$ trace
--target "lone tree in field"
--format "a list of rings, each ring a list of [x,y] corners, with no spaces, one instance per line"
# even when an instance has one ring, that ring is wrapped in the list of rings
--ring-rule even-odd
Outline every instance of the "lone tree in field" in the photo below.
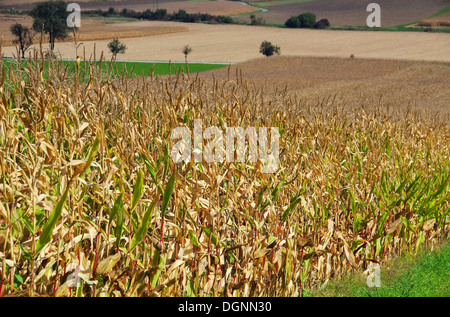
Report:
[[[16,39],[12,42],[15,44],[19,44],[19,48],[22,54],[22,58],[25,58],[25,53],[31,45],[33,41],[34,34],[33,31],[19,23],[16,23],[11,26],[10,30],[12,34],[16,36]]]
[[[111,52],[115,61],[117,54],[121,54],[125,53],[126,49],[127,49],[126,45],[125,45],[118,40],[117,38],[108,43],[108,47]]]
[[[67,4],[63,1],[48,1],[46,2],[38,3],[28,14],[34,19],[33,25],[33,29],[37,32],[41,32],[43,29],[43,32],[49,35],[50,50],[54,51],[55,39],[65,39],[68,35],[67,17],[69,16],[69,12],[67,12]]]
[[[260,49],[260,53],[268,57],[273,55],[274,54],[280,54],[280,47],[271,44],[271,42],[265,41],[264,40],[261,44]]]
[[[192,52],[192,48],[188,45],[187,45],[183,47],[182,52],[185,56],[185,60],[187,63],[187,58],[190,53]]]
[[[192,52],[192,48],[188,45],[185,45],[182,50],[182,52],[185,56],[186,69],[188,74],[189,74],[189,67],[187,59],[188,55]]]

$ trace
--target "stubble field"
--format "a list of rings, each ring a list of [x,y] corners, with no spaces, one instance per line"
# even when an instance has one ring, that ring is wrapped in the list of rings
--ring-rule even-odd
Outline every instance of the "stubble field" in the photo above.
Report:
[[[193,50],[189,57],[190,61],[203,62],[240,62],[260,57],[259,48],[262,41],[266,40],[281,47],[281,55],[333,57],[349,57],[353,54],[356,58],[375,58],[388,59],[437,61],[446,62],[450,61],[450,37],[446,34],[387,32],[339,31],[320,30],[286,29],[237,25],[223,25],[189,24],[172,22],[146,21],[138,24],[150,28],[187,28],[188,32],[158,35],[147,37],[122,39],[128,48],[125,54],[118,56],[121,60],[148,60],[179,61],[185,60],[181,50],[184,45],[190,45]],[[100,40],[83,42],[86,52],[92,52],[95,44],[98,53],[104,51],[106,57],[110,58],[107,47],[108,40]],[[57,43],[55,52],[64,58],[74,58],[75,53],[72,45],[68,43]],[[5,56],[12,56],[15,51],[14,47],[7,47],[3,49]]]
[[[358,105],[361,101],[386,103],[396,108],[407,108],[426,109],[431,112],[441,111],[445,113],[450,113],[450,87],[447,82],[450,77],[450,64],[446,63],[368,59],[361,59],[316,57],[276,56],[268,59],[262,57],[226,68],[200,74],[200,77],[207,79],[213,76],[217,79],[235,78],[236,72],[245,74],[245,78],[257,86],[271,87],[271,89],[281,91],[285,89],[295,93],[299,98],[312,104],[330,95],[335,96],[346,105]]]

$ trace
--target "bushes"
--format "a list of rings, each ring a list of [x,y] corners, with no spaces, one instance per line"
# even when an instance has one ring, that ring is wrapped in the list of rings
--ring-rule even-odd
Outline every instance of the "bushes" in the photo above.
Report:
[[[306,28],[325,29],[330,27],[330,22],[326,19],[321,19],[320,21],[316,22],[316,15],[312,13],[308,12],[304,13],[297,16],[291,16],[287,21],[286,19],[285,26],[288,28]]]
[[[265,20],[261,17],[258,17],[258,18],[253,14],[251,15],[250,16],[250,20],[251,20],[250,24],[253,25],[263,25],[265,24]]]
[[[97,10],[93,10],[84,12],[85,15],[92,16],[102,16],[106,17],[115,16],[122,16],[120,17],[157,21],[166,21],[189,22],[196,22],[219,23],[224,23],[228,24],[233,22],[231,17],[225,16],[214,16],[207,13],[201,13],[191,14],[181,9],[177,12],[171,13],[173,14],[168,14],[166,9],[159,9],[155,11],[148,9],[142,12],[138,12],[125,8],[120,11],[117,11],[113,8],[111,8],[107,11]]]
[[[316,22],[316,15],[312,13],[307,12],[299,15],[298,18],[300,22],[300,27],[303,28],[312,28]]]
[[[285,26],[288,28],[299,28],[300,26],[300,21],[298,17],[296,16],[292,16],[285,22]]]
[[[315,23],[313,27],[313,28],[318,29],[326,29],[330,27],[330,24],[328,20],[326,19],[321,19],[321,20]]]
[[[271,56],[274,54],[280,55],[280,47],[275,45],[272,45],[271,42],[265,41],[264,40],[261,44],[260,49],[260,53],[266,56],[267,57]]]

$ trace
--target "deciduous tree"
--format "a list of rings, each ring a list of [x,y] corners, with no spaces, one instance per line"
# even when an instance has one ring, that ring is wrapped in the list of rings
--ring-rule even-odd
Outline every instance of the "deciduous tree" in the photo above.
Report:
[[[12,42],[19,45],[19,48],[22,54],[22,58],[25,58],[25,53],[31,45],[33,41],[34,34],[33,31],[19,23],[16,23],[12,25],[10,29],[12,34],[16,36],[16,39]]]
[[[37,32],[41,32],[42,29],[45,33],[49,35],[50,50],[53,51],[56,39],[63,39],[67,37],[69,29],[67,25],[67,18],[69,14],[67,11],[67,4],[63,1],[49,1],[45,2],[39,3],[28,13],[34,20],[33,25],[33,29]]]

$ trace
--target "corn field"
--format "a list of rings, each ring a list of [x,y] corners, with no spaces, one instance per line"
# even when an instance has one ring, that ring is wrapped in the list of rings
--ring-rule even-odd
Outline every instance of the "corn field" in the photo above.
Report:
[[[388,265],[390,259],[403,253],[413,254],[421,248],[435,245],[449,236],[450,174],[450,121],[448,115],[403,107],[393,108],[380,103],[363,101],[357,106],[346,105],[335,96],[327,96],[315,103],[301,101],[287,90],[268,91],[267,87],[255,86],[239,73],[230,72],[228,80],[200,79],[191,74],[174,74],[162,77],[102,77],[92,68],[87,80],[80,81],[76,74],[49,64],[46,70],[37,58],[33,68],[9,70],[0,63],[0,296],[113,296],[303,296],[304,292],[348,274],[359,274],[372,262]],[[193,128],[194,119],[202,119],[203,127],[278,127],[280,135],[279,167],[275,173],[260,173],[259,162],[174,163],[169,157],[174,141],[169,138],[176,127]]]

